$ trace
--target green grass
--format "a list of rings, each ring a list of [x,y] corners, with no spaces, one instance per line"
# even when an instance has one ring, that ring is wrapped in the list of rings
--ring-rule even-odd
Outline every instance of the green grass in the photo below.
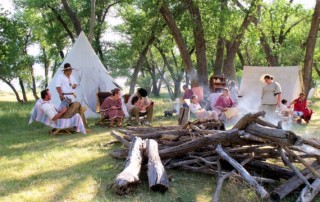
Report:
[[[38,123],[27,125],[33,105],[33,101],[22,105],[8,99],[5,94],[0,94],[0,162],[1,166],[0,179],[0,201],[117,201],[210,201],[216,184],[216,179],[209,175],[173,170],[169,170],[168,174],[171,179],[169,191],[164,194],[156,193],[149,191],[147,181],[146,172],[142,172],[141,181],[130,196],[117,196],[108,188],[113,182],[117,174],[122,170],[124,161],[113,159],[107,153],[122,146],[118,144],[106,147],[102,146],[114,139],[109,135],[110,129],[94,126],[95,120],[88,120],[92,132],[87,135],[77,134],[58,136],[49,136],[48,132],[50,128]],[[221,196],[221,201],[259,201],[253,190],[232,180],[225,184]],[[172,109],[172,105],[166,98],[156,99],[155,125],[172,125],[177,123],[177,117],[163,118],[163,109]],[[294,129],[301,132],[308,131],[309,135],[314,135],[320,121],[318,115],[310,125],[294,126]],[[319,106],[315,106],[316,111],[319,112]],[[291,201],[290,197],[287,201]]]

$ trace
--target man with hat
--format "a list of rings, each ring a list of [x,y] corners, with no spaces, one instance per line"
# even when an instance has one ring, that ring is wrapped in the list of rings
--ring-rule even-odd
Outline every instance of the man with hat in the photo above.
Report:
[[[151,121],[152,123],[153,113],[153,102],[148,98],[148,94],[146,89],[142,88],[138,88],[136,93],[130,96],[127,103],[127,108],[130,114],[131,113],[135,118],[137,123],[140,124],[140,120],[139,118],[140,114],[145,114],[147,115],[146,120],[144,123],[146,125],[150,125]]]
[[[65,116],[69,116],[69,112],[71,116],[74,112],[79,112],[81,116],[86,127],[87,125],[86,119],[83,112],[86,111],[82,108],[80,103],[76,101],[76,97],[75,90],[77,86],[77,83],[75,79],[72,75],[72,71],[73,69],[70,64],[71,63],[65,63],[64,65],[64,69],[62,70],[64,73],[63,75],[59,75],[56,82],[56,88],[59,95],[60,99],[64,105],[68,105],[69,104],[70,109],[66,112]]]

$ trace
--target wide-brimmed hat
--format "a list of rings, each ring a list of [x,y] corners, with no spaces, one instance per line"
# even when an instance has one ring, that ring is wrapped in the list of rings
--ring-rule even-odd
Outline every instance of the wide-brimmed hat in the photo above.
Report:
[[[74,67],[73,69],[69,63],[65,63],[64,65],[64,69],[63,67],[62,71],[70,70],[74,69]]]

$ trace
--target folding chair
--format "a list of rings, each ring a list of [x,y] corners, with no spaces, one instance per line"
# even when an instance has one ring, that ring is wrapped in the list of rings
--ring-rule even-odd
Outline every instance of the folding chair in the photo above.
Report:
[[[98,92],[97,95],[97,103],[96,112],[99,113],[100,113],[100,117],[99,121],[94,124],[96,125],[107,126],[105,125],[110,124],[110,121],[108,117],[104,116],[104,110],[100,110],[102,109],[100,108],[102,104],[106,98],[112,95],[112,93],[108,92]]]
[[[48,126],[53,128],[49,133],[54,135],[59,134],[70,134],[74,132],[80,132],[84,134],[86,134],[86,130],[81,117],[78,113],[73,116],[73,117],[66,119],[57,119],[56,121],[52,121],[49,116],[47,116],[41,108],[42,103],[43,105],[43,100],[39,99],[35,104],[34,108],[32,109],[31,116],[29,121],[29,125],[30,124],[35,121],[40,122]]]

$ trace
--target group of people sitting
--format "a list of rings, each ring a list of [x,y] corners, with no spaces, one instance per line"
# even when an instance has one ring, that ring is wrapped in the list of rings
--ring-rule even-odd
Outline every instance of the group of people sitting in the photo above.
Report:
[[[136,93],[132,94],[127,101],[126,106],[129,112],[135,119],[137,125],[141,125],[140,118],[141,114],[146,116],[144,123],[146,125],[150,125],[153,115],[153,103],[148,97],[147,91],[143,88],[139,88]],[[122,105],[121,96],[121,92],[119,88],[116,88],[111,91],[112,95],[105,99],[100,107],[100,111],[102,112],[102,115],[110,120],[110,128],[115,126],[121,127],[123,120],[125,114]]]
[[[238,110],[236,106],[236,101],[237,99],[232,99],[230,93],[230,91],[234,91],[231,89],[236,89],[236,93],[237,93],[237,89],[234,81],[232,81],[229,89],[225,87],[214,102],[210,103],[211,109],[212,110],[208,110],[202,107],[201,106],[199,102],[198,97],[197,95],[193,95],[192,91],[189,89],[187,85],[184,85],[183,88],[185,92],[183,98],[184,99],[190,99],[190,103],[188,107],[189,107],[191,112],[195,115],[197,119],[218,119],[224,121],[228,120],[238,115]],[[236,98],[239,96],[237,95],[236,94]]]
[[[286,99],[282,99],[281,101],[280,112],[283,116],[291,118],[297,118],[297,123],[301,124],[304,119],[306,123],[310,123],[309,122],[313,113],[313,110],[308,107],[308,101],[307,101],[305,93],[300,93],[299,97],[291,102],[289,104],[288,101]],[[292,107],[291,107],[293,104],[293,110]]]
[[[73,69],[69,63],[65,63],[63,70],[64,74],[58,77],[56,83],[56,88],[60,98],[61,102],[58,109],[50,102],[51,98],[51,92],[47,89],[41,91],[41,97],[42,99],[41,108],[46,115],[49,116],[52,121],[56,121],[58,119],[65,119],[73,117],[75,114],[80,113],[82,121],[87,129],[87,122],[84,113],[86,109],[81,106],[80,102],[76,101],[76,97],[75,90],[77,87],[76,81],[72,75],[72,69]]]
[[[190,103],[188,106],[191,112],[195,115],[197,119],[218,119],[224,121],[229,120],[238,115],[240,110],[237,108],[238,100],[238,89],[234,81],[231,81],[228,88],[224,88],[221,93],[215,93],[211,94],[211,98],[209,97],[209,111],[207,106],[201,107],[197,96],[193,94],[192,90],[189,89],[187,85],[183,85],[184,92],[183,100],[190,99]],[[299,97],[288,104],[288,101],[284,99],[281,100],[281,92],[282,92],[280,84],[274,81],[272,75],[267,74],[262,76],[262,81],[264,81],[265,85],[262,90],[261,100],[261,104],[259,110],[263,110],[267,113],[267,117],[273,119],[276,111],[277,107],[279,107],[280,114],[286,116],[290,117],[297,118],[297,123],[301,123],[303,119],[307,123],[309,123],[313,112],[308,106],[308,102],[304,93],[300,93]],[[280,106],[280,100],[282,103]],[[186,107],[186,104],[183,105]],[[293,104],[293,108],[291,107]]]

